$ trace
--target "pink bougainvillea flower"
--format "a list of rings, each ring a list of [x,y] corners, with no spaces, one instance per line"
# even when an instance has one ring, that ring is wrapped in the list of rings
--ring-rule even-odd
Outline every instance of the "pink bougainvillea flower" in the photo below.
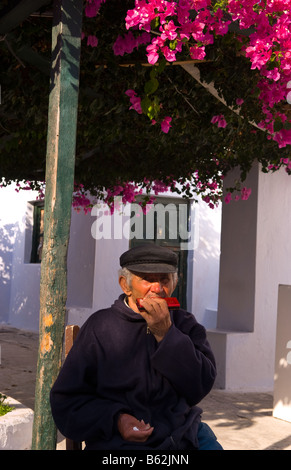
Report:
[[[98,43],[98,39],[97,37],[93,35],[89,35],[87,39],[87,45],[93,47],[97,47]]]
[[[141,98],[137,96],[136,92],[134,90],[130,89],[125,92],[125,93],[128,97],[129,96],[131,104],[133,105],[128,109],[133,109],[140,114],[142,114],[141,102]]]
[[[273,138],[278,144],[279,148],[287,147],[285,146],[291,144],[291,131],[289,130],[283,129],[273,135],[275,136]]]
[[[249,196],[250,198],[251,192],[251,188],[247,189],[249,188],[243,187],[241,190],[241,199],[244,200],[248,200]]]
[[[263,3],[256,0],[228,0],[220,3],[220,7],[213,9],[211,0],[135,0],[133,9],[128,11],[125,21],[127,29],[131,28],[156,34],[147,48],[148,61],[152,65],[156,64],[162,54],[170,62],[177,60],[175,55],[185,47],[193,60],[204,60],[206,54],[205,49],[216,40],[216,35],[226,35],[230,22],[236,21],[240,29],[247,29],[252,27],[252,32],[244,42],[238,34],[236,39],[241,42],[241,50],[244,56],[250,60],[252,70],[258,71],[259,80],[257,86],[260,91],[258,99],[262,107],[262,112],[267,115],[258,125],[267,131],[266,138],[275,140],[279,147],[291,145],[289,132],[276,133],[273,129],[277,114],[273,107],[286,99],[286,83],[290,81],[291,67],[291,41],[290,37],[291,23],[291,0],[267,0]],[[86,0],[89,17],[98,10],[104,0]],[[212,122],[223,129],[228,124],[222,115]],[[236,106],[241,106],[243,98],[237,98]],[[159,27],[159,32],[152,31]]]
[[[227,125],[227,123],[224,117],[224,115],[220,114],[222,115],[217,115],[212,117],[211,122],[212,124],[216,124],[217,122],[218,127],[223,128],[225,128]]]
[[[164,133],[168,133],[170,128],[171,127],[172,127],[170,123],[171,123],[172,119],[172,118],[168,116],[166,117],[165,117],[163,121],[161,123],[161,129]]]
[[[168,62],[174,62],[176,59],[176,53],[173,49],[172,51],[168,46],[166,46],[161,49],[162,53],[163,51],[164,56]]]
[[[258,68],[259,70],[268,62],[271,57],[272,53],[272,47],[271,43],[261,39],[257,39],[254,43],[254,45],[252,45],[246,48],[245,53],[246,51],[246,57],[250,58],[250,59],[252,63],[251,68],[252,69]]]
[[[196,46],[190,47],[190,57],[194,60],[203,60],[206,54],[205,51],[205,47],[203,46],[199,47],[195,45]]]
[[[240,98],[237,98],[236,100],[236,104],[239,106],[241,106],[244,102],[244,100]]]
[[[141,98],[139,97],[134,97],[130,100],[132,104],[129,109],[134,109],[137,113],[142,114],[141,102]]]
[[[176,31],[177,27],[174,23],[173,20],[170,20],[170,21],[162,26],[160,26],[160,31],[162,32],[161,37],[163,40],[170,39],[168,40],[172,40],[176,39],[177,35]]]
[[[105,2],[105,0],[87,0],[87,3],[85,9],[85,16],[89,17],[93,17],[97,16],[97,14],[100,8],[102,2]]]
[[[157,61],[159,58],[158,49],[158,45],[155,43],[151,43],[153,44],[148,45],[146,49],[147,53],[148,62],[152,65],[154,65]]]
[[[136,96],[136,92],[132,89],[128,89],[125,93],[126,95],[130,97],[135,96]]]
[[[225,203],[228,204],[229,204],[232,199],[232,196],[230,192],[228,193],[227,193],[224,199]]]
[[[139,45],[145,44],[149,43],[151,38],[149,33],[145,32],[140,35],[141,36],[135,37],[131,31],[128,33],[123,37],[119,35],[116,40],[113,46],[113,50],[115,55],[119,55],[122,56],[126,53],[131,53],[134,49],[139,47]]]
[[[222,116],[220,120],[219,118],[218,124],[218,127],[223,128],[225,128],[227,125],[227,123],[225,119],[224,120],[224,116]]]

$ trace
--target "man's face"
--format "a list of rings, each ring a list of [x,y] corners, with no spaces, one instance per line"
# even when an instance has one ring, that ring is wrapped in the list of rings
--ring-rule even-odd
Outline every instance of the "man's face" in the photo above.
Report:
[[[124,278],[120,278],[120,284],[123,290],[126,294],[128,298],[129,305],[134,311],[139,312],[139,311],[136,305],[136,300],[139,298],[154,297],[158,297],[163,298],[171,296],[175,288],[173,279],[173,275],[168,273],[132,273],[131,285],[129,286]]]

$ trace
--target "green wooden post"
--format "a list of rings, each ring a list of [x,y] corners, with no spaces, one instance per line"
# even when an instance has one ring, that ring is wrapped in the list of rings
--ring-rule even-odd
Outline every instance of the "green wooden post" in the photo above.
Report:
[[[42,255],[40,293],[40,333],[35,402],[35,412],[33,429],[32,450],[52,450],[56,448],[56,428],[52,418],[49,399],[50,390],[58,374],[61,364],[63,338],[65,323],[65,310],[67,294],[67,254],[71,217],[71,208],[74,177],[76,136],[81,38],[82,10],[83,0],[54,0],[54,15],[52,35],[52,55],[51,86],[49,102],[46,174],[46,185],[44,227],[44,242]]]

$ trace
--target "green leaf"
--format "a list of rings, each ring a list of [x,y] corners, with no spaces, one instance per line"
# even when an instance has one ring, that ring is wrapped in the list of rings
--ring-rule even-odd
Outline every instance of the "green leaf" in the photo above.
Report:
[[[278,131],[282,130],[283,126],[283,124],[281,120],[282,119],[276,119],[274,123],[274,132],[280,132]]]
[[[152,102],[148,110],[147,116],[148,114],[149,119],[151,119],[151,120],[157,117],[160,109],[160,107],[156,102]]]
[[[175,39],[176,40],[171,40],[169,43],[169,47],[171,50],[175,50],[177,45],[177,40]]]
[[[155,66],[153,67],[152,68],[150,74],[150,78],[153,79],[155,79],[158,74],[158,71],[156,66]]]
[[[159,113],[160,107],[157,101],[157,99],[155,99],[152,101],[147,97],[145,97],[141,102],[141,106],[144,114],[146,114],[151,120],[157,117],[158,113]]]
[[[158,27],[159,25],[159,17],[154,18],[151,22],[151,29],[154,29]]]
[[[157,74],[158,72],[159,74],[163,72],[166,66],[167,61],[165,60],[167,59],[163,58],[156,67]]]
[[[157,89],[159,85],[159,83],[157,79],[155,78],[153,78],[147,82],[146,83],[144,89],[145,93],[148,95],[154,93]]]
[[[147,97],[145,97],[145,98],[141,100],[141,107],[144,114],[147,114],[148,112],[148,110],[151,104],[151,100]]]

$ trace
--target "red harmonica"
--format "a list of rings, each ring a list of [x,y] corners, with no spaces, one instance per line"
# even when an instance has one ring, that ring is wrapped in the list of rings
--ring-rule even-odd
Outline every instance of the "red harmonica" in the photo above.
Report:
[[[180,304],[176,297],[168,297],[163,299],[166,300],[169,310],[170,308],[171,310],[180,308]],[[143,309],[143,308],[140,302],[143,299],[138,298],[136,302],[139,309]]]

